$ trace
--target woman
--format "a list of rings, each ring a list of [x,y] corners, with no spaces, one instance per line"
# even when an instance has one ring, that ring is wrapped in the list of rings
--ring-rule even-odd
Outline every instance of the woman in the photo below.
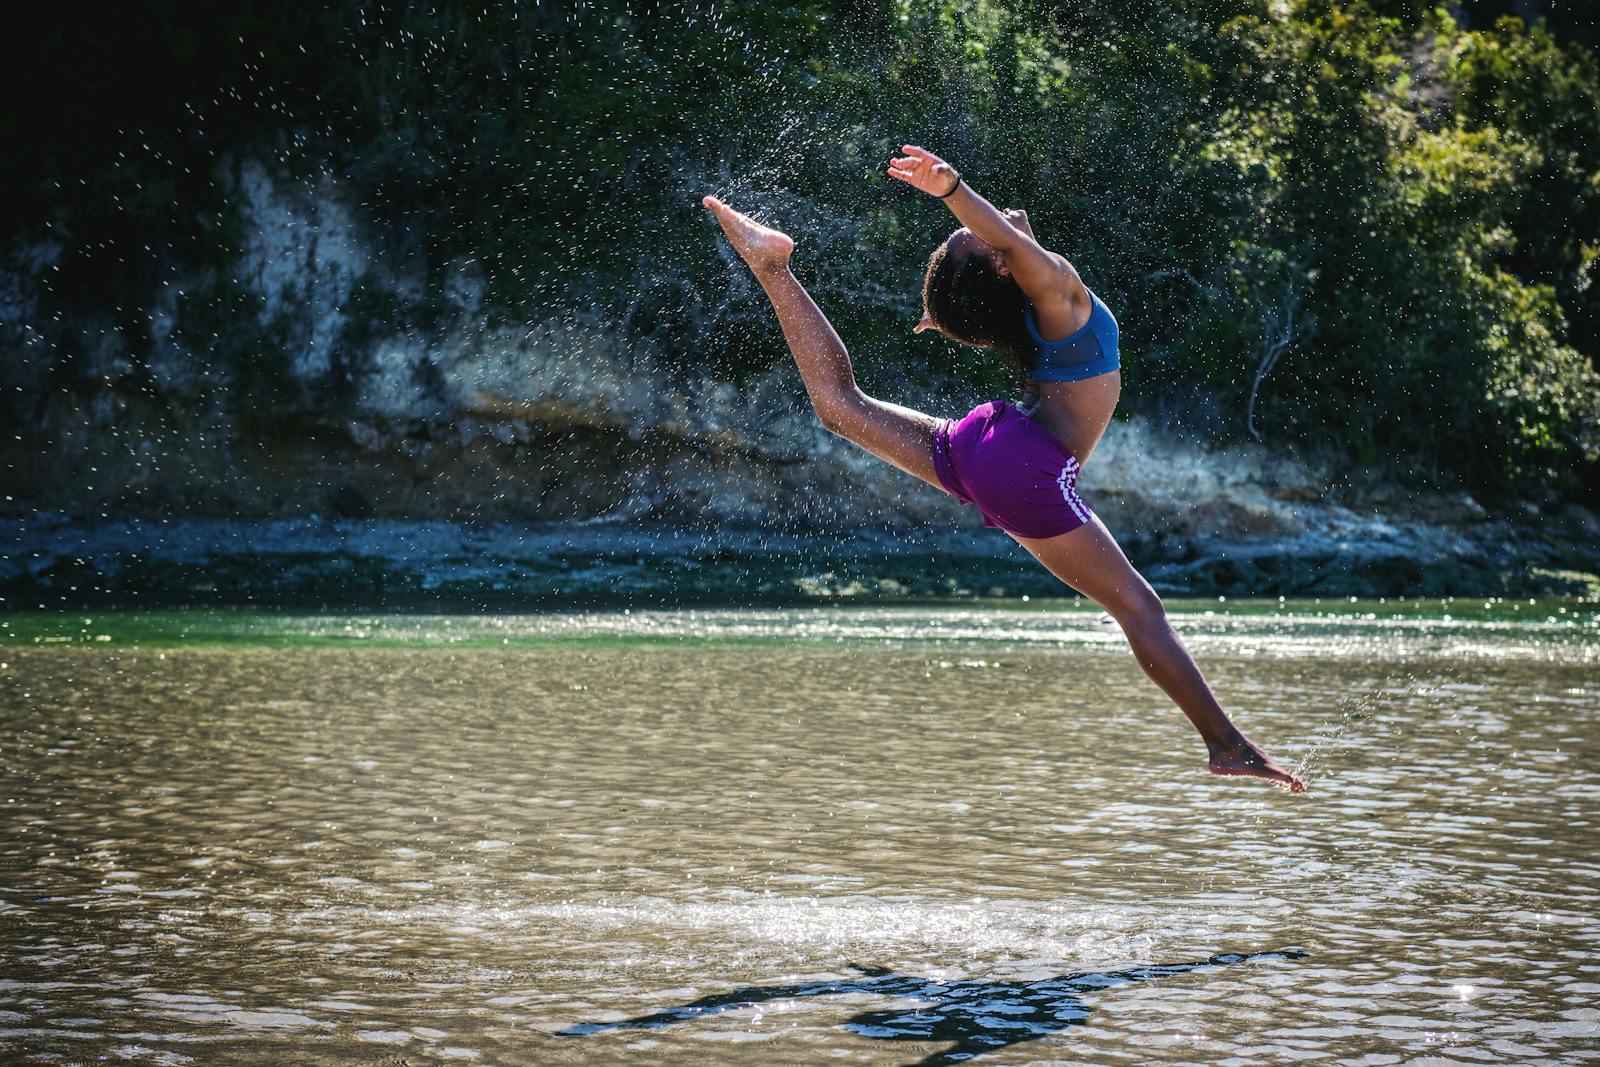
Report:
[[[994,351],[1023,369],[1032,403],[1026,410],[1002,402],[981,405],[959,421],[942,420],[865,395],[857,386],[847,351],[830,324],[788,268],[792,238],[748,219],[710,195],[702,199],[769,297],[823,427],[979,509],[988,525],[1003,529],[1062,581],[1102,606],[1122,628],[1142,668],[1182,709],[1206,741],[1212,773],[1264,778],[1303,793],[1305,786],[1241,733],[1223,711],[1193,660],[1169,624],[1161,601],[1075,490],[1079,471],[1107,427],[1121,390],[1115,319],[1064,258],[1039,246],[1023,212],[1000,212],[969,187],[952,166],[924,149],[906,144],[887,174],[943,202],[962,224],[930,259],[924,285],[924,314],[915,331],[929,330]]]

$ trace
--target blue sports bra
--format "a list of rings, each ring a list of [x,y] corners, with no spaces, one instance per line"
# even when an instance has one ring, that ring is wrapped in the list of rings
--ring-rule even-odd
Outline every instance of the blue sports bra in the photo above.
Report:
[[[1088,321],[1082,328],[1061,340],[1046,340],[1039,334],[1031,304],[1026,309],[1025,320],[1029,333],[1036,345],[1036,361],[1030,376],[1034,381],[1061,382],[1083,380],[1119,369],[1118,326],[1114,317],[1103,301],[1086,287],[1091,303],[1092,310]]]

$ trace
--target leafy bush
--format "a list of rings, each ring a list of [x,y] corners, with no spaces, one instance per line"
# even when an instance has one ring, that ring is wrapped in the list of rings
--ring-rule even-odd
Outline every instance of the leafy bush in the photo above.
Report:
[[[1532,480],[1568,489],[1600,459],[1600,397],[1592,362],[1600,334],[1600,73],[1588,49],[1512,19],[1468,30],[1421,3],[1244,0],[1092,1],[1066,6],[1039,0],[823,0],[722,6],[703,0],[591,0],[581,5],[336,3],[297,14],[249,2],[200,16],[169,2],[101,26],[86,47],[79,27],[29,15],[30,67],[82,70],[40,109],[0,115],[17,234],[66,244],[44,307],[61,364],[41,381],[71,381],[74,331],[117,330],[134,361],[150,342],[137,325],[155,287],[181,271],[225,265],[227,204],[211,178],[220,161],[254,154],[339,175],[390,233],[407,234],[426,271],[472,259],[489,279],[489,315],[528,320],[601,309],[626,336],[655,338],[690,373],[737,377],[785,358],[769,310],[745,271],[723,254],[697,199],[708,190],[782,222],[801,240],[797,268],[851,344],[868,385],[977,373],[998,388],[999,369],[909,338],[925,256],[952,225],[947,215],[881,176],[884,158],[904,140],[945,152],[997,204],[1027,207],[1046,243],[1068,255],[1120,315],[1131,406],[1163,407],[1200,395],[1218,433],[1309,444],[1434,481],[1515,488]],[[247,344],[223,337],[233,305],[179,326],[225,363]],[[239,366],[236,389],[284,393],[283,382]],[[84,136],[66,142],[47,131],[77,118]]]

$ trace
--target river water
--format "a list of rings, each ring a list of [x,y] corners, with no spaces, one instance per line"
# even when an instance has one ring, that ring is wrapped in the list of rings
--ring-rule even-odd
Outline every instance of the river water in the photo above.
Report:
[[[1600,629],[1592,603],[1178,606],[1176,624],[1244,729],[1308,778],[1309,796],[1207,774],[1199,738],[1139,672],[1114,626],[1068,605],[407,617],[195,613],[5,617],[0,644],[0,1060],[36,1063],[897,1063],[1426,1062],[1575,1062],[1600,1057]]]

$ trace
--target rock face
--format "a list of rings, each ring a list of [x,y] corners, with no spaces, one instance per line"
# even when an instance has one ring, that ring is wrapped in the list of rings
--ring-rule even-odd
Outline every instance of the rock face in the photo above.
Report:
[[[335,371],[356,291],[372,274],[374,260],[353,213],[330,176],[306,187],[277,182],[262,163],[249,159],[240,165],[237,182],[245,236],[234,267],[243,283],[259,300],[258,317],[263,328],[280,322],[285,328],[282,342],[293,376],[311,387],[326,382]]]
[[[13,591],[58,589],[59,543],[88,551],[104,536],[107,573],[131,574],[128,559],[164,560],[190,574],[197,558],[230,558],[244,523],[280,520],[257,528],[266,546],[283,540],[275,531],[313,515],[402,531],[422,520],[469,532],[479,524],[547,524],[627,542],[626,530],[714,529],[747,531],[712,550],[783,564],[761,546],[775,538],[835,539],[865,528],[891,540],[849,558],[868,590],[947,592],[936,554],[913,566],[894,543],[937,544],[966,560],[959,588],[1039,587],[1033,579],[995,581],[991,564],[1012,568],[1018,558],[1009,540],[982,531],[977,513],[821,430],[787,361],[736,381],[719,379],[588,312],[510,323],[485,306],[485,278],[474,262],[430,264],[404,233],[378,232],[332,176],[295,181],[255,160],[226,166],[239,228],[224,267],[162,285],[150,296],[147,337],[88,321],[71,337],[38,329],[39,279],[58,253],[50,244],[14,250],[0,276],[0,385],[17,430],[0,443],[5,475],[3,511],[21,521],[12,547],[46,561],[0,575]],[[1600,569],[1580,548],[1586,516],[1496,523],[1464,497],[1403,498],[1383,502],[1310,466],[1253,446],[1209,451],[1139,420],[1115,423],[1085,469],[1084,495],[1165,590],[1196,592],[1443,591],[1452,579],[1478,583],[1473,592],[1533,581],[1532,566],[1552,573]],[[982,400],[956,380],[912,387],[892,400],[955,416]],[[184,527],[188,555],[130,543],[137,529],[165,544],[174,528],[136,518],[217,520]],[[423,583],[372,533],[370,556],[403,583]],[[348,532],[301,547],[326,562],[341,559]],[[533,559],[507,549],[500,555],[512,571]],[[103,536],[73,518],[107,522]],[[973,551],[951,548],[948,531]]]
[[[518,520],[707,519],[776,527],[953,519],[956,509],[939,495],[913,486],[823,432],[809,410],[793,369],[785,365],[732,383],[614,328],[596,311],[511,323],[484,307],[485,278],[471,261],[429,265],[404,234],[377,232],[334,179],[292,180],[255,160],[226,165],[221,178],[235,199],[237,227],[225,266],[161,286],[150,298],[148,338],[131,338],[111,320],[86,322],[55,345],[36,329],[40,275],[58,252],[51,245],[22,249],[0,274],[5,399],[23,434],[1,443],[11,513],[39,507],[80,515],[190,515],[254,519],[297,514]]]

